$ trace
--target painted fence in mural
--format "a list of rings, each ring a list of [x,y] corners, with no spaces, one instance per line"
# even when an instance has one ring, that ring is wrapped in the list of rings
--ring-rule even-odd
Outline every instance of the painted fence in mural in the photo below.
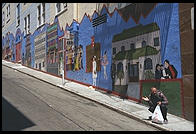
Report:
[[[48,24],[37,30],[32,35],[26,36],[18,30],[15,36],[15,39],[11,36],[3,38],[2,43],[5,44],[2,55],[4,59],[9,59],[18,62],[21,58],[25,58],[23,64],[60,76],[62,71],[60,71],[62,56],[62,49],[63,41],[60,37],[66,37],[66,40],[64,41],[65,49],[64,67],[66,78],[87,85],[92,85],[98,88],[118,94],[123,97],[127,97],[136,101],[141,102],[141,96],[147,93],[150,87],[145,85],[149,80],[153,80],[158,79],[166,79],[172,83],[177,83],[171,80],[179,79],[182,77],[181,70],[180,44],[179,27],[178,4],[164,3],[159,4],[151,3],[139,4],[132,4],[120,10],[116,9],[110,14],[104,5],[99,15],[95,10],[91,18],[85,14],[81,22],[77,22],[74,20],[70,26],[66,25],[65,31],[59,28],[58,18],[55,18],[54,23],[50,25]],[[182,86],[175,86],[171,84],[166,84],[161,80],[157,82],[164,86],[159,86],[158,88],[168,95],[168,100],[172,102],[171,97],[174,96],[178,97],[177,101],[170,105],[169,111],[177,115],[182,114],[182,106],[183,96],[181,96]],[[93,26],[93,19],[95,19],[102,15],[106,16],[106,22]],[[155,85],[151,82],[151,86]],[[12,47],[11,51],[8,49]]]

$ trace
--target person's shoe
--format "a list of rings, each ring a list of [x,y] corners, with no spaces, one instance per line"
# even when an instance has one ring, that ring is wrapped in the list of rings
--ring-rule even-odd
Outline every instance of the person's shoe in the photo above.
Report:
[[[148,120],[152,120],[152,116],[149,116]]]
[[[168,120],[166,120],[168,119],[164,120],[163,124],[164,122],[164,124],[168,124]]]

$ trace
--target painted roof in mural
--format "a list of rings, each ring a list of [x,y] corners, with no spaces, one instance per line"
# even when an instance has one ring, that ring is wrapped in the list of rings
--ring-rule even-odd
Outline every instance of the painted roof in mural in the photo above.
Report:
[[[123,30],[123,32],[114,36],[112,42],[115,42],[123,40],[137,36],[152,32],[159,30],[160,30],[159,26],[155,23],[151,23],[143,26],[144,25],[140,24],[135,27],[134,27],[127,29]]]
[[[122,60],[126,59],[130,60],[137,59],[140,57],[152,55],[156,55],[159,51],[155,48],[151,46],[144,46],[146,47],[138,48],[137,48],[133,50],[121,51],[119,52],[115,55],[114,60]]]

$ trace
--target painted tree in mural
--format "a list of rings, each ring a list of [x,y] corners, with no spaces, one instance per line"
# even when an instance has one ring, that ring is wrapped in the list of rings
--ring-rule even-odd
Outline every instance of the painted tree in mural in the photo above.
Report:
[[[121,82],[124,77],[124,73],[121,69],[117,74],[118,79],[119,77],[120,82],[120,86],[121,86]]]

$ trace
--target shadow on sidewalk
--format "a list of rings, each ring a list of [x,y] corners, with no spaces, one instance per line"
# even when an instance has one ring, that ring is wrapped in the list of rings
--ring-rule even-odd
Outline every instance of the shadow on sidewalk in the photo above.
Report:
[[[21,131],[23,129],[34,126],[35,124],[26,117],[12,105],[5,99],[2,96],[2,131]]]

